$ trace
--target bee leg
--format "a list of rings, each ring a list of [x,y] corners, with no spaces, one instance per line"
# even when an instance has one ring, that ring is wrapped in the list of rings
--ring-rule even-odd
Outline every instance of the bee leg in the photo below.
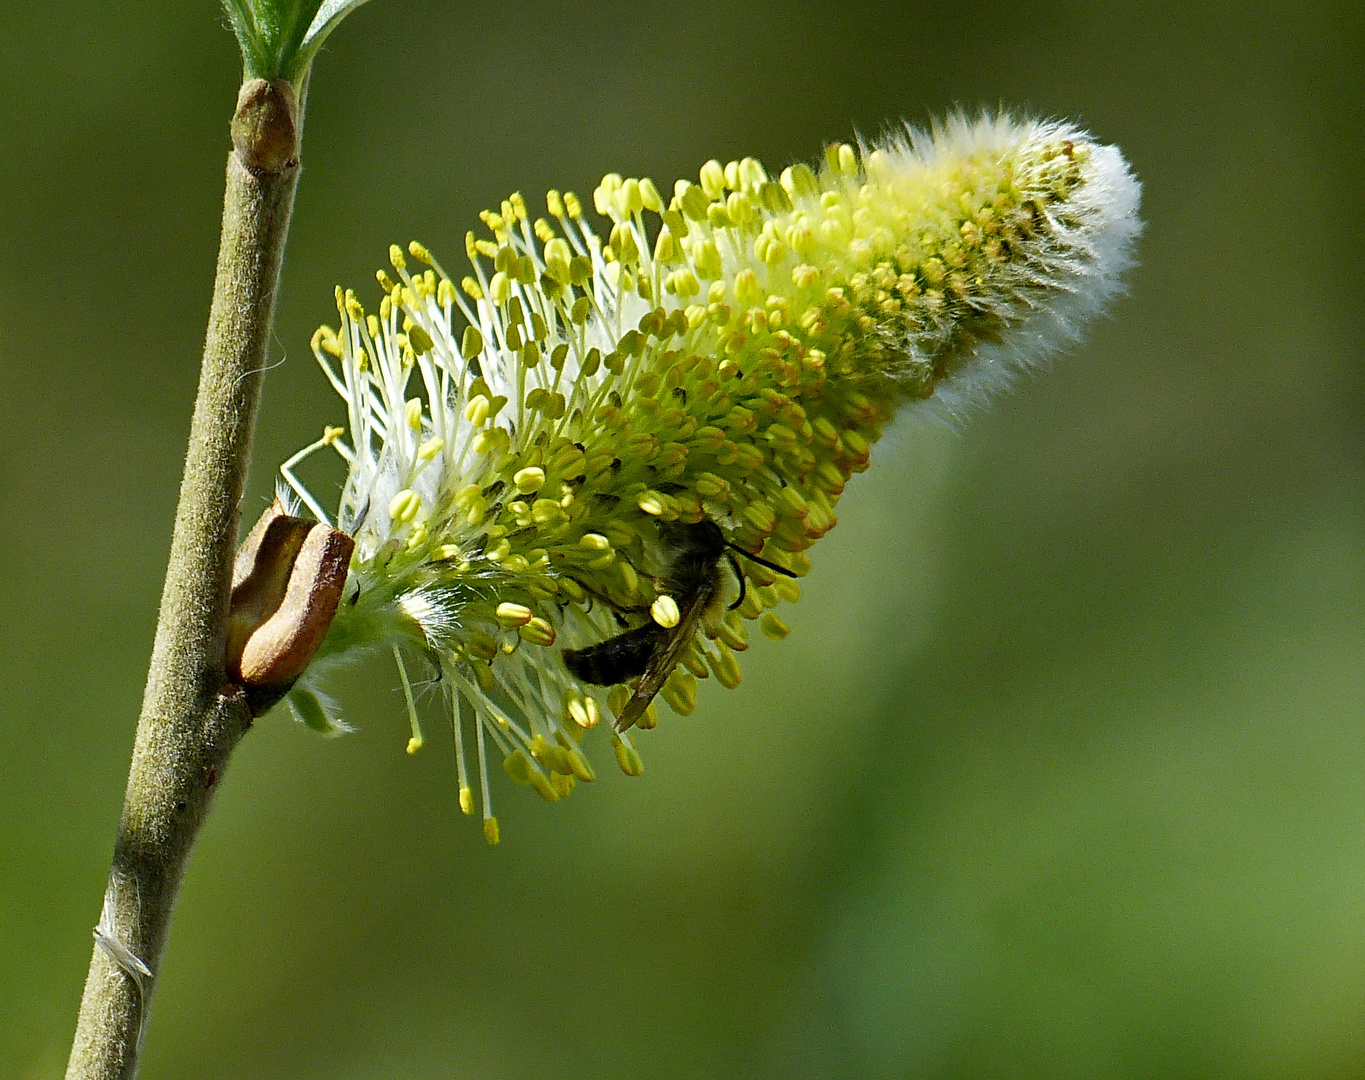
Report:
[[[727,541],[727,545],[732,551],[736,551],[747,559],[789,578],[795,578],[799,576],[797,573],[787,568],[748,552]]]
[[[738,581],[739,591],[737,599],[728,606],[728,610],[734,610],[743,604],[746,597],[746,578],[733,552],[727,551],[726,554]]]
[[[574,578],[573,580],[582,588],[589,598],[589,606],[584,611],[591,611],[591,601],[594,599],[603,604],[616,614],[637,614],[648,611],[648,605],[623,606],[612,601],[609,597]]]
[[[353,538],[357,536],[364,523],[369,511],[370,501],[368,495],[365,501],[351,522],[349,529],[343,529],[343,531],[347,531]]]

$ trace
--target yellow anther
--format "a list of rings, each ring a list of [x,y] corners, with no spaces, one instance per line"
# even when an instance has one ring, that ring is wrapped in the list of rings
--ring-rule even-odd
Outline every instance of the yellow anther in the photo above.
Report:
[[[638,573],[630,562],[622,560],[618,565],[621,578],[628,596],[633,596],[639,592],[639,580]]]
[[[578,197],[574,192],[570,191],[563,194],[563,203],[566,211],[569,218],[576,220],[580,219],[582,215],[582,211],[581,202]]]
[[[511,297],[513,283],[506,272],[500,271],[494,274],[489,284],[490,297],[497,305],[505,305]]]
[[[325,426],[323,433],[323,444],[329,446],[334,445],[337,440],[343,435],[345,430],[343,427],[329,426]]]
[[[744,189],[757,191],[767,179],[767,174],[762,165],[756,158],[746,157],[739,162],[738,170],[740,182]]]
[[[482,689],[484,682],[485,671],[489,677],[491,687],[491,672],[487,668],[487,662],[497,656],[497,642],[487,633],[480,630],[471,633],[467,646],[467,650],[471,658],[478,662],[473,665],[476,678]]]
[[[639,509],[646,513],[657,517],[667,512],[667,504],[664,496],[657,492],[651,490],[640,496],[637,502]]]
[[[580,538],[579,543],[584,548],[594,551],[610,551],[612,547],[610,540],[606,536],[596,533],[586,533]]]
[[[483,335],[479,331],[478,326],[465,326],[464,335],[460,340],[460,355],[470,361],[483,352]]]
[[[503,763],[504,770],[511,779],[519,785],[525,786],[531,783],[531,778],[537,771],[530,758],[524,750],[518,749],[504,758]]]
[[[563,517],[563,507],[560,501],[547,498],[542,498],[534,501],[531,507],[531,518],[537,525],[545,525],[551,522],[559,520]],[[572,499],[570,494],[570,503]]]
[[[755,257],[768,266],[776,266],[781,263],[786,253],[785,245],[767,230],[766,230],[753,241],[752,249]]]
[[[637,777],[643,774],[643,764],[639,754],[633,746],[619,735],[613,734],[613,747],[618,764],[624,774],[633,777]]]
[[[725,165],[724,170],[724,175],[726,186],[734,190],[738,190],[741,186],[741,182],[739,170],[739,162],[732,160]]]
[[[741,683],[741,673],[738,661],[734,653],[724,642],[718,644],[718,655],[707,657],[713,672],[720,683],[728,689],[733,689]]]
[[[500,840],[500,836],[498,822],[496,816],[490,816],[484,820],[483,827],[484,837],[489,846],[497,846]]]
[[[713,240],[706,240],[693,249],[694,260],[698,276],[707,280],[714,280],[721,277],[723,265],[717,246]]]
[[[540,489],[545,481],[545,474],[542,468],[535,466],[520,469],[512,478],[517,490],[523,494],[530,494]]]
[[[410,489],[403,489],[391,498],[388,508],[389,517],[396,523],[402,524],[412,521],[417,515],[421,508],[421,497]]]
[[[489,400],[481,395],[469,400],[463,409],[463,415],[468,422],[475,427],[482,427],[489,417]]]
[[[410,755],[414,754],[424,746],[421,736],[411,736],[406,746],[406,753]]]
[[[620,188],[622,181],[620,174],[610,173],[605,175],[593,193],[594,206],[597,213],[603,216],[612,216],[613,207],[612,203],[613,197]]]
[[[799,220],[787,229],[785,238],[789,246],[800,255],[805,255],[811,251],[814,243],[814,235],[805,221],[805,216],[801,215]]]
[[[532,789],[546,801],[552,803],[557,802],[560,797],[559,793],[551,782],[538,769],[530,773],[529,782]]]
[[[459,544],[446,544],[434,548],[431,553],[433,560],[438,561],[451,561],[460,558],[462,550]]]
[[[405,403],[404,412],[405,420],[408,426],[414,430],[420,430],[422,425],[422,403],[420,399],[414,398],[409,400]]]
[[[763,183],[759,191],[759,199],[762,205],[768,210],[775,213],[787,213],[793,209],[793,204],[789,195],[781,183],[769,180]]]
[[[662,215],[664,208],[660,193],[652,180],[646,177],[639,181],[639,190],[643,208]]]
[[[760,622],[760,629],[763,634],[774,641],[784,640],[790,632],[786,624],[775,614],[769,613],[763,616]]]
[[[878,183],[883,183],[888,179],[891,169],[891,160],[884,150],[876,149],[864,160],[864,168],[869,178]]]
[[[520,192],[513,192],[509,197],[508,201],[510,202],[514,215],[518,221],[525,221],[528,216],[524,199]]]
[[[676,254],[676,250],[671,230],[666,226],[661,229],[657,238],[654,253],[654,260],[665,263],[674,261]]]
[[[735,275],[734,290],[736,298],[743,305],[750,306],[761,304],[765,297],[766,293],[759,283],[753,269],[745,268]]]
[[[430,460],[436,456],[444,447],[444,441],[440,436],[435,436],[423,442],[418,449],[418,456],[419,460]]]
[[[802,163],[785,168],[779,180],[791,198],[804,197],[810,197],[819,194],[819,183],[811,169]]]
[[[676,626],[680,620],[680,612],[676,602],[673,597],[665,594],[658,597],[651,606],[651,615],[655,623],[666,629]]]
[[[719,199],[725,191],[726,179],[724,171],[718,160],[712,159],[704,164],[700,171],[700,185],[706,197],[711,200]]]
[[[402,271],[406,266],[406,261],[402,250],[398,245],[394,244],[389,246],[389,256],[391,264],[395,270]]]
[[[731,220],[738,225],[744,225],[754,219],[754,211],[752,203],[746,194],[741,191],[734,191],[726,201],[726,211]]]
[[[684,300],[700,292],[700,284],[695,274],[689,268],[683,268],[669,274],[665,281],[665,290]]]
[[[843,442],[851,454],[856,458],[866,459],[870,451],[870,446],[864,437],[857,430],[847,430],[842,434]]]
[[[832,143],[825,146],[825,159],[828,169],[836,175],[844,172],[844,151],[847,144]],[[856,158],[854,163],[856,172]],[[852,150],[848,148],[850,155]]]
[[[561,238],[553,238],[546,243],[544,254],[547,274],[561,285],[568,285],[571,281],[571,251],[566,241]]]
[[[695,676],[684,670],[675,669],[661,690],[661,695],[677,715],[688,716],[695,710],[697,689]]]
[[[587,594],[577,582],[570,578],[566,577],[558,580],[557,584],[560,590],[572,600],[576,602],[580,602],[584,600]]]
[[[550,768],[565,772],[569,771],[566,763],[563,759],[563,748],[552,744],[542,734],[535,734],[531,742],[530,753],[536,760]],[[562,770],[560,765],[566,765]]]
[[[634,230],[627,224],[622,223],[614,226],[610,234],[609,249],[624,264],[632,264],[639,260],[639,250],[636,240]]]
[[[700,222],[706,218],[709,201],[703,189],[686,181],[679,181],[675,200],[682,211],[689,219]]]
[[[809,514],[809,506],[806,500],[794,486],[788,485],[780,490],[776,500],[780,512],[789,517],[804,519]]]
[[[343,351],[334,330],[327,326],[320,326],[314,333],[310,343],[315,355],[320,349],[335,357],[342,357]]]
[[[749,504],[744,510],[742,515],[744,519],[765,535],[771,532],[776,524],[776,516],[772,510],[766,503],[756,501]]]
[[[529,643],[544,647],[552,646],[556,639],[556,632],[551,624],[543,618],[533,617],[518,629],[519,636]]]
[[[569,699],[567,710],[570,717],[580,728],[587,729],[594,727],[600,722],[600,715],[596,700],[591,697],[582,697],[574,696]]]
[[[562,198],[558,190],[552,189],[547,192],[546,199],[547,209],[550,215],[557,218],[562,218],[565,212],[564,203]]]
[[[813,288],[819,284],[820,276],[818,269],[811,265],[802,263],[792,269],[792,281],[797,288],[804,289]]]

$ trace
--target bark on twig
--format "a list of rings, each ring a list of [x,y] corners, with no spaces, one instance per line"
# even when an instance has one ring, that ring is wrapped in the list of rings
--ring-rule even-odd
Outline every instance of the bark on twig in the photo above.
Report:
[[[111,1080],[135,1076],[148,1007],[159,969],[173,905],[191,848],[232,751],[252,722],[246,693],[225,679],[225,649],[235,538],[284,247],[298,178],[299,105],[288,83],[252,80],[243,86],[233,124],[234,152],[229,156],[219,258],[199,387],[149,673],[108,886],[67,1073],[68,1080]]]

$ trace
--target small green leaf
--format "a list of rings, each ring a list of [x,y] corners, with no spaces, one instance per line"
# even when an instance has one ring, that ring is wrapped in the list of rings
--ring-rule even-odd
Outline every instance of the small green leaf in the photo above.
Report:
[[[324,39],[346,15],[365,0],[224,0],[225,8],[241,47],[246,77],[268,79],[285,78],[299,88]]]
[[[288,704],[295,718],[313,730],[328,736],[336,736],[353,730],[345,722],[332,717],[318,696],[308,689],[296,686],[287,696]]]
[[[300,76],[306,72],[326,38],[347,15],[367,1],[365,0],[323,0],[310,24],[298,50],[294,67]],[[298,82],[298,77],[291,75],[291,81]]]

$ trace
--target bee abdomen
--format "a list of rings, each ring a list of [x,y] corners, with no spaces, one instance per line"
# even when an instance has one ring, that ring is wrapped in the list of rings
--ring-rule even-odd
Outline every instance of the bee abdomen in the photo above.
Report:
[[[667,633],[665,629],[651,621],[594,645],[575,650],[564,650],[562,654],[566,669],[580,681],[608,687],[643,674],[655,650]]]

